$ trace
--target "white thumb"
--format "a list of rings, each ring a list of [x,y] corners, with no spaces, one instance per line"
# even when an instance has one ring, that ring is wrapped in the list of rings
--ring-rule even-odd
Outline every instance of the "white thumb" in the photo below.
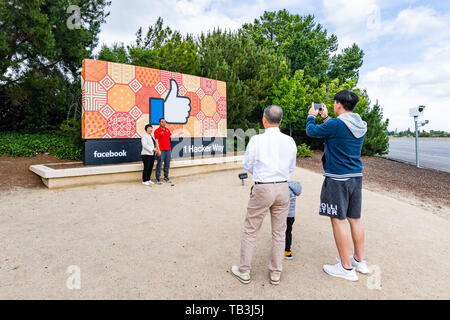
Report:
[[[178,95],[178,90],[179,90],[177,82],[173,79],[171,79],[170,82],[170,87],[169,92],[166,98],[166,101],[170,99],[168,98],[172,99],[176,98]]]

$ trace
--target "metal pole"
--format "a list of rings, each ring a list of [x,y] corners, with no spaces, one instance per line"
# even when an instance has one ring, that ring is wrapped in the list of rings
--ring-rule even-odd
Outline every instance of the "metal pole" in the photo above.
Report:
[[[416,161],[416,166],[419,167],[418,147],[418,117],[416,116],[414,117],[415,125],[415,143]]]

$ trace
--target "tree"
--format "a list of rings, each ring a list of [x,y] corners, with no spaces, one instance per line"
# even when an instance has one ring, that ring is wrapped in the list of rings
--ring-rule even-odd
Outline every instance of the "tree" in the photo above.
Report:
[[[227,113],[228,127],[235,129],[261,128],[262,109],[271,104],[277,104],[284,108],[284,119],[281,129],[289,132],[298,144],[307,143],[314,148],[322,148],[322,142],[317,139],[312,140],[305,135],[305,124],[308,110],[313,102],[322,102],[328,106],[329,114],[333,116],[333,98],[335,93],[344,89],[351,89],[357,93],[360,100],[354,111],[362,116],[368,124],[368,132],[362,154],[383,154],[387,149],[385,132],[388,122],[382,121],[382,111],[378,104],[370,108],[368,93],[357,88],[359,69],[363,62],[364,53],[356,44],[335,55],[339,43],[336,36],[327,32],[312,15],[302,16],[281,10],[276,12],[266,12],[252,23],[243,25],[241,29],[234,32],[217,29],[196,36],[183,34],[164,25],[161,17],[144,32],[142,28],[137,29],[135,42],[129,44],[117,43],[110,46],[103,45],[96,59],[148,67],[201,76],[221,80],[227,82]],[[80,71],[82,59],[93,57],[93,49],[97,46],[100,27],[109,14],[106,10],[111,2],[106,0],[0,0],[0,130],[47,131],[56,129],[81,100]],[[65,18],[69,18],[67,11],[68,5],[77,5],[80,10],[80,28],[69,28]],[[76,126],[67,122],[62,126],[66,132],[77,132]]]
[[[298,125],[299,119],[305,118],[305,108],[300,107],[307,105],[307,101],[311,100],[312,97],[307,92],[308,87],[304,79],[304,70],[297,70],[294,76],[290,79],[286,76],[281,79],[272,89],[273,103],[283,107],[283,119],[280,129],[289,128],[289,135],[292,136],[293,129],[295,130],[299,130],[301,125]]]
[[[202,33],[198,39],[198,43],[201,62],[201,76],[220,80],[227,82],[227,122],[229,128],[241,128],[245,130],[249,128],[260,128],[261,122],[262,110],[271,103],[271,98],[268,94],[274,84],[290,73],[286,58],[276,53],[274,49],[257,45],[253,39],[241,31],[233,32],[215,30],[206,34]]]
[[[200,74],[200,61],[197,44],[191,35],[182,36],[179,31],[174,31],[169,27],[163,28],[163,18],[158,18],[154,25],[149,27],[144,38],[142,28],[138,29],[135,42],[125,47],[123,43],[119,44],[115,43],[110,47],[103,45],[97,57],[100,60],[123,63],[176,72],[196,75]]]
[[[323,139],[312,139],[306,135],[306,121],[308,114],[313,102],[319,103],[323,103],[327,106],[329,117],[335,117],[334,112],[334,95],[341,90],[351,89],[358,95],[360,99],[354,110],[355,113],[362,114],[366,111],[368,102],[367,93],[356,88],[356,79],[352,79],[342,84],[336,79],[327,83],[320,84],[316,79],[304,76],[304,72],[298,69],[294,76],[290,78],[284,77],[272,88],[271,95],[274,103],[279,105],[284,109],[284,114],[281,129],[287,128],[290,135],[292,135],[297,144],[306,143],[316,149],[323,149]],[[323,120],[318,119],[318,124]]]
[[[313,15],[301,16],[297,14],[291,14],[285,9],[274,12],[265,12],[259,19],[255,19],[253,23],[243,25],[242,29],[255,40],[258,45],[274,48],[279,53],[286,56],[289,62],[291,69],[291,75],[294,75],[297,70],[303,69],[306,77],[313,77],[321,82],[326,82],[336,78],[339,78],[341,84],[357,76],[359,68],[362,66],[364,53],[356,44],[349,48],[345,48],[341,54],[330,56],[338,49],[338,42],[337,38],[334,34],[328,35],[327,31],[321,24],[316,22]]]
[[[383,116],[382,109],[378,102],[372,107],[368,107],[361,115],[363,120],[367,122],[368,129],[362,150],[362,154],[365,155],[370,156],[387,154],[389,149],[389,138],[386,133],[389,122],[389,119],[383,122]]]
[[[196,75],[200,73],[200,62],[197,45],[192,35],[182,36],[179,31],[174,31],[169,27],[163,28],[163,18],[158,18],[154,26],[149,27],[144,38],[142,36],[142,28],[139,28],[136,34],[136,42],[129,47],[130,56],[132,63],[136,65],[168,70],[177,72]]]
[[[315,20],[314,16],[308,15],[303,17],[296,14],[292,15],[286,9],[275,12],[265,12],[259,19],[255,19],[253,24],[244,24],[242,28],[249,35],[253,38],[258,45],[274,48],[279,53],[286,56],[289,61],[291,69],[291,76],[298,70],[304,70],[305,75],[317,78],[321,81],[325,79],[330,62],[330,54],[337,50],[337,39],[335,35],[328,36],[327,31],[319,24]]]
[[[123,43],[119,44],[118,43],[114,43],[109,47],[106,45],[102,45],[101,49],[96,58],[99,60],[107,61],[126,64],[131,64],[131,60],[127,49],[124,45]]]
[[[109,14],[106,10],[110,2],[103,0],[31,0],[27,1],[15,0],[0,0],[0,97],[0,129],[5,130],[16,130],[39,131],[56,128],[66,116],[66,109],[69,101],[75,96],[80,96],[80,85],[72,86],[72,83],[79,80],[82,59],[91,56],[91,52],[97,45],[100,26]],[[67,20],[71,17],[66,11],[70,5],[78,6],[80,13],[80,25],[73,29],[68,27]]]
[[[364,52],[355,44],[353,44],[352,47],[345,48],[341,54],[336,55],[332,57],[331,62],[330,70],[328,73],[328,77],[332,79],[338,78],[341,84],[348,80],[359,77],[359,69],[363,63]]]

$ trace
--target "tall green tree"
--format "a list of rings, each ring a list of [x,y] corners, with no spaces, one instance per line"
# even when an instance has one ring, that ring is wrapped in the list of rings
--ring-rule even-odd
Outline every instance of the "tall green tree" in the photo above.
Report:
[[[196,75],[200,73],[200,62],[197,45],[192,35],[183,36],[179,31],[174,31],[169,27],[163,28],[163,18],[158,18],[154,25],[149,27],[144,38],[142,32],[142,28],[138,29],[136,42],[129,47],[131,61],[136,65],[145,66],[177,72]]]
[[[279,53],[286,56],[289,61],[291,69],[291,75],[294,75],[297,70],[304,70],[305,77],[313,77],[319,80],[319,82],[326,82],[335,78],[339,78],[342,83],[356,76],[362,64],[363,54],[362,50],[355,44],[351,47],[344,49],[342,53],[338,54],[334,54],[338,47],[338,40],[335,34],[328,34],[327,30],[319,23],[315,21],[315,17],[312,15],[301,16],[297,14],[291,14],[285,9],[272,12],[265,11],[259,19],[255,19],[253,23],[244,24],[242,28],[246,33],[254,39],[257,44],[273,48]]]
[[[294,76],[289,78],[287,77],[282,78],[278,83],[274,85],[271,92],[271,96],[274,103],[282,106],[284,113],[281,129],[292,136],[298,144],[305,143],[317,149],[321,149],[323,145],[323,141],[309,138],[306,134],[306,120],[310,109],[313,103],[324,103],[327,107],[330,116],[334,118],[334,95],[341,90],[350,89],[354,90],[361,99],[355,108],[354,112],[361,114],[365,111],[367,107],[368,99],[365,92],[362,92],[355,87],[356,83],[356,78],[340,84],[338,79],[322,84],[313,78],[305,77],[303,70],[297,70]],[[322,122],[319,117],[318,123]]]
[[[273,103],[276,105],[282,106],[283,110],[283,120],[280,127],[282,129],[288,129],[289,135],[292,136],[293,130],[297,131],[301,129],[301,125],[299,120],[305,118],[306,116],[305,108],[300,107],[307,105],[307,101],[311,101],[313,100],[310,92],[308,92],[308,85],[304,78],[304,70],[297,70],[293,77],[290,79],[286,76],[281,79],[277,84],[272,87],[272,91]]]
[[[363,63],[364,52],[355,44],[351,45],[353,46],[344,49],[341,53],[336,55],[331,58],[330,70],[328,73],[328,78],[332,79],[338,78],[341,84],[348,80],[359,77],[359,69]]]
[[[93,49],[97,46],[100,27],[108,15],[107,8],[111,2],[102,0],[0,0],[0,98],[0,130],[16,130],[39,131],[56,128],[62,120],[66,118],[67,101],[80,94],[80,85],[72,86],[72,82],[79,81],[82,58],[90,57]],[[75,6],[75,11],[68,10],[70,6]]]
[[[128,50],[123,43],[114,43],[110,46],[106,46],[108,45],[103,44],[99,52],[96,57],[96,59],[100,60],[113,62],[127,64],[132,64]]]
[[[291,14],[285,9],[274,12],[265,12],[259,19],[255,19],[252,24],[244,24],[242,28],[249,35],[254,39],[257,44],[273,48],[279,53],[286,56],[290,62],[291,72],[292,76],[296,70],[304,70],[305,76],[309,76],[314,77],[322,81],[326,78],[326,74],[330,64],[330,54],[337,50],[338,45],[336,36],[332,34],[328,35],[327,30],[317,23],[313,15],[302,16],[295,14]]]
[[[366,135],[364,144],[362,150],[362,154],[370,156],[387,154],[389,149],[389,138],[387,134],[387,130],[389,123],[389,119],[383,122],[383,111],[377,100],[376,104],[370,107],[370,105],[361,115],[363,120],[367,122],[368,126],[368,130]]]
[[[173,31],[169,26],[163,27],[163,18],[158,18],[154,25],[150,26],[144,36],[142,28],[139,28],[136,34],[136,40],[127,46],[116,43],[110,46],[103,45],[97,57],[100,60],[130,64],[188,74],[196,75],[200,74],[200,59],[197,44],[192,35],[183,36],[179,31]]]
[[[253,39],[241,31],[233,32],[216,30],[200,36],[198,40],[201,63],[201,76],[221,80],[227,82],[227,120],[229,128],[240,128],[244,129],[260,127],[262,110],[272,101],[269,93],[273,85],[289,74],[288,62],[272,48],[257,45]]]

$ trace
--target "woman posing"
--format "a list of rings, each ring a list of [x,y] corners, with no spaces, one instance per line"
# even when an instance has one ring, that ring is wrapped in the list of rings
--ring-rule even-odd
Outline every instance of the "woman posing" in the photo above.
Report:
[[[145,131],[146,133],[142,136],[141,140],[142,146],[141,156],[143,161],[144,167],[142,177],[142,184],[150,186],[150,185],[154,184],[150,179],[155,159],[155,154],[160,155],[159,149],[153,137],[152,136],[152,132],[153,128],[151,124],[147,124],[145,127]]]

